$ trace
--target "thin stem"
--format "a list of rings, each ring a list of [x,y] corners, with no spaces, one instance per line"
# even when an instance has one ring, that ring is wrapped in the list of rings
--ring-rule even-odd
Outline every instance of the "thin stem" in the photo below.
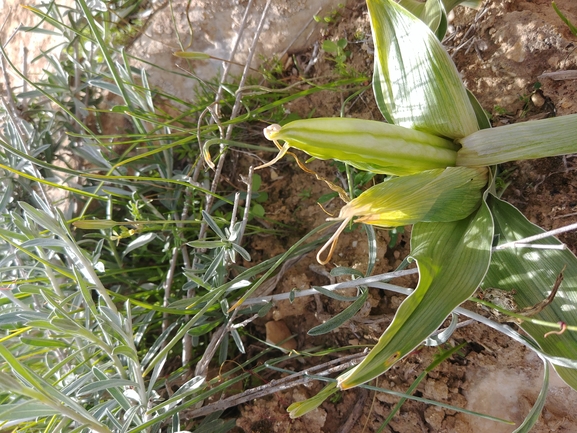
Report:
[[[577,229],[577,223],[575,223],[556,229],[552,230],[536,235],[514,241],[505,243],[498,246],[494,248],[495,251],[518,247],[519,244],[526,244],[534,241],[539,240],[557,235],[566,232]]]
[[[399,286],[383,283],[383,281],[388,281],[395,278],[416,274],[418,271],[416,268],[407,270],[397,271],[376,275],[364,278],[359,278],[351,281],[322,286],[323,289],[331,291],[340,290],[350,288],[355,288],[361,285],[367,285],[380,282],[381,288],[393,291],[399,290],[399,293],[408,294],[412,293],[412,289],[407,289]],[[275,295],[250,298],[243,302],[244,306],[287,300],[292,296],[289,292]],[[302,290],[291,293],[295,298],[314,295],[321,293],[313,288],[312,289]]]
[[[252,196],[252,184],[254,172],[255,168],[251,165],[246,179],[244,181],[247,186],[244,214],[242,220],[241,227],[239,231],[237,244],[242,246],[242,242],[250,214],[250,208]]]
[[[291,374],[291,375],[281,379],[272,381],[266,384],[246,391],[239,395],[229,397],[191,412],[187,415],[191,419],[207,415],[211,413],[229,408],[251,400],[259,398],[279,392],[301,385],[308,383],[312,380],[310,375],[313,370],[325,369],[315,374],[315,376],[323,377],[333,373],[342,371],[357,364],[367,355],[361,353],[342,358],[336,359],[307,370]]]

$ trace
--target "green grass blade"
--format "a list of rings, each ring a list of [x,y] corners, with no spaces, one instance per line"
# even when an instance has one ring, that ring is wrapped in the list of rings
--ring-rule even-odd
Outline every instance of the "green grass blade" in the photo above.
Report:
[[[314,336],[328,333],[340,326],[355,315],[362,307],[366,301],[368,294],[368,290],[364,289],[359,297],[350,305],[346,309],[332,317],[320,325],[314,327],[308,331],[308,335]]]
[[[557,6],[555,2],[552,2],[552,6],[555,11],[560,18],[569,28],[573,35],[577,37],[577,27],[571,23],[571,22],[561,11]]]
[[[545,405],[546,399],[548,393],[549,381],[549,364],[546,360],[542,358],[544,366],[543,380],[542,387],[538,396],[534,404],[529,413],[525,418],[523,422],[513,433],[529,433],[539,420],[542,410]]]

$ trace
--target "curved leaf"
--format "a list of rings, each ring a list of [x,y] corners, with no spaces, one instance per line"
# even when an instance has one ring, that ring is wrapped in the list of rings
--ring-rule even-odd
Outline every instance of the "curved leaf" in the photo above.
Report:
[[[483,2],[483,0],[443,0],[443,3],[446,10],[448,12],[458,5],[460,5],[475,9],[479,9],[481,6]]]
[[[483,202],[479,210],[466,219],[456,222],[434,223],[419,223],[414,226],[411,240],[412,256],[417,262],[420,276],[417,288],[400,306],[392,322],[368,356],[358,366],[337,378],[340,389],[347,389],[361,384],[374,378],[388,370],[393,364],[413,350],[441,325],[452,310],[472,295],[484,277],[490,262],[493,233],[493,222],[488,206]]]
[[[539,394],[531,410],[522,423],[513,433],[529,433],[536,424],[537,424],[546,401],[547,393],[548,395],[549,379],[549,364],[545,359],[541,358],[543,362],[544,369],[542,386]]]
[[[390,178],[372,187],[350,202],[341,209],[338,219],[347,220],[355,216],[357,222],[385,227],[394,227],[412,224],[419,222],[442,222],[460,220],[468,216],[478,208],[482,198],[482,190],[487,183],[489,172],[485,169],[474,169],[462,167],[447,167],[449,168],[423,171],[412,175]]]
[[[557,277],[565,265],[564,278],[553,301],[533,318],[553,323],[562,321],[570,325],[577,325],[577,257],[569,250],[514,248],[500,249],[493,253],[490,267],[482,286],[516,291],[515,300],[520,308],[532,307],[545,299],[550,292]],[[544,232],[544,230],[532,224],[512,205],[491,196],[488,202],[495,220],[495,232],[499,237],[499,243],[505,243],[521,239]],[[553,356],[577,360],[577,333],[568,331],[560,335],[543,336],[552,329],[525,321],[521,326],[539,345],[545,353]],[[554,365],[554,367],[564,381],[573,388],[577,390],[577,370]],[[550,237],[532,243],[547,245],[558,245],[562,243],[555,238]]]
[[[375,63],[373,83],[375,98],[385,118],[395,124],[454,139],[464,137],[476,131],[478,127],[474,112],[455,65],[433,32],[418,18],[391,0],[367,0],[375,45]]]
[[[447,18],[444,5],[441,0],[428,0],[425,4],[416,0],[402,0],[398,3],[424,22],[436,35],[439,40],[442,40],[447,30]]]
[[[325,386],[318,394],[306,400],[292,403],[287,409],[288,412],[291,419],[294,419],[304,415],[315,409],[322,404],[325,400],[338,391],[336,383],[332,382]]]
[[[490,129],[484,129],[477,132],[460,140],[462,147],[457,153],[457,166],[488,166],[518,160],[534,159],[576,153],[577,151],[577,114],[512,124]]]
[[[332,317],[320,325],[314,327],[308,331],[308,335],[315,336],[325,334],[335,329],[353,317],[363,306],[368,296],[368,290],[364,289],[359,297],[350,305],[346,309]]]

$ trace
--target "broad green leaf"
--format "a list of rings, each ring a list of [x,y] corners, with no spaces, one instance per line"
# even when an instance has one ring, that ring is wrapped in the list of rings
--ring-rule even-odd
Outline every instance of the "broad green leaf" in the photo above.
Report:
[[[382,122],[355,118],[311,118],[293,121],[282,126],[274,124],[265,128],[264,134],[267,139],[274,141],[280,150],[279,155],[270,162],[260,167],[271,165],[283,156],[291,147],[299,149],[318,159],[335,159],[349,164],[359,169],[377,173],[403,176],[437,168],[444,168],[455,165],[457,146],[453,141],[429,133]],[[281,147],[279,140],[286,143]]]
[[[377,105],[381,113],[385,119],[387,123],[394,124],[395,121],[392,116],[384,96],[385,95],[385,91],[382,86],[386,85],[386,80],[384,79],[384,75],[381,68],[381,62],[379,58],[379,54],[378,50],[375,50],[374,55],[374,59],[373,78],[372,82],[373,88],[373,92],[375,99]]]
[[[390,178],[372,187],[350,202],[341,209],[338,219],[347,221],[356,216],[355,222],[361,222],[386,227],[394,227],[412,224],[419,222],[443,222],[459,220],[469,216],[479,205],[482,198],[482,190],[487,183],[489,172],[485,169],[479,170],[465,169],[461,167],[449,167],[445,169],[428,170],[415,174],[406,176]]]
[[[515,300],[520,309],[534,306],[545,299],[550,292],[558,275],[565,265],[564,279],[552,303],[547,306],[533,318],[555,324],[562,321],[570,325],[577,324],[577,257],[569,250],[518,248],[508,248],[494,251],[492,258],[491,265],[482,286],[516,291]],[[542,229],[529,222],[515,207],[491,196],[488,202],[495,220],[495,232],[499,237],[499,243],[511,242],[544,232]],[[560,335],[543,336],[553,328],[524,322],[521,326],[539,345],[544,352],[549,355],[577,360],[577,333],[568,331]],[[554,365],[554,367],[565,382],[577,391],[577,370]],[[560,241],[552,237],[532,242],[543,245],[561,245]]]
[[[398,3],[426,24],[437,37],[441,41],[445,34],[447,27],[447,18],[443,2],[440,0],[428,0],[424,3],[417,0],[402,0]]]
[[[457,166],[486,166],[499,164],[510,161],[532,159],[576,153],[577,149],[577,114],[513,124],[490,129],[483,129],[459,140],[463,147],[457,153]]]
[[[474,94],[467,89],[467,95],[475,113],[478,125],[480,129],[487,129],[492,127],[492,126],[486,112],[482,107],[478,101]]]
[[[487,205],[483,202],[479,210],[466,219],[454,222],[436,223],[419,223],[414,226],[411,241],[412,257],[417,261],[419,272],[419,283],[414,292],[401,304],[392,322],[366,358],[358,366],[337,378],[340,389],[347,389],[364,383],[387,371],[391,366],[419,345],[443,323],[452,310],[473,294],[484,277],[488,267],[491,255],[491,244],[493,237],[493,222]]]
[[[341,221],[340,226],[320,250],[317,255],[318,262],[324,264],[330,260],[335,242],[343,231],[353,219],[357,222],[390,228],[413,224],[420,222],[447,222],[459,220],[467,217],[477,209],[482,199],[483,189],[487,184],[489,171],[485,168],[476,170],[466,169],[462,167],[448,167],[444,169],[429,170],[406,176],[390,178],[372,187],[343,207],[335,220]],[[322,258],[324,251],[330,247],[326,260]]]
[[[426,3],[418,0],[401,0],[397,3],[400,5],[416,17],[420,19],[427,24],[426,20],[421,17],[425,15],[425,7]]]
[[[446,11],[448,12],[458,5],[460,5],[475,9],[479,9],[483,2],[483,0],[442,0]]]
[[[392,0],[367,0],[375,45],[375,72],[373,83],[375,96],[379,108],[385,107],[384,116],[393,123],[410,128],[453,139],[465,137],[476,131],[478,127],[474,112],[455,65],[433,32],[420,20]]]

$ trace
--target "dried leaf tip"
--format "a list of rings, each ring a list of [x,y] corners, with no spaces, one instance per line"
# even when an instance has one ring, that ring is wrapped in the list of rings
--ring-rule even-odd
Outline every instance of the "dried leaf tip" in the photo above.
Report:
[[[266,163],[254,168],[257,170],[268,167],[273,165],[277,162],[284,157],[290,148],[287,142],[282,147],[275,138],[275,137],[281,129],[281,126],[278,124],[273,124],[263,129],[263,133],[266,139],[272,141],[279,150],[279,152],[275,158],[267,163]]]

